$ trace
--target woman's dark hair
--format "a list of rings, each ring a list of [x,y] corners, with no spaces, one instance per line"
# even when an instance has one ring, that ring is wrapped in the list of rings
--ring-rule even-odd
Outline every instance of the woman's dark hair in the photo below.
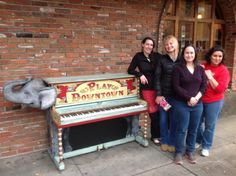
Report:
[[[142,41],[141,43],[144,44],[147,40],[151,40],[153,43],[153,50],[155,46],[155,41],[150,37],[145,37]]]
[[[182,65],[186,65],[186,62],[184,58],[184,53],[187,47],[192,47],[193,48],[195,53],[195,57],[193,61],[194,65],[197,65],[198,61],[197,60],[197,51],[194,45],[190,44],[189,44],[185,45],[185,46],[182,51],[180,59],[180,61]]]
[[[205,56],[205,59],[208,64],[211,64],[211,57],[213,53],[217,51],[221,51],[223,53],[223,57],[221,63],[219,64],[224,63],[225,57],[225,52],[223,48],[221,46],[217,45],[209,49]]]

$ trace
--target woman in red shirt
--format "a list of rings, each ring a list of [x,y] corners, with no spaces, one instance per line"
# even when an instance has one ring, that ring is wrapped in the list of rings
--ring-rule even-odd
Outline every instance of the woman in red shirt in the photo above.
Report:
[[[222,109],[224,102],[224,93],[228,86],[230,80],[230,76],[228,71],[226,67],[223,63],[225,58],[225,54],[223,48],[220,46],[215,46],[208,51],[205,58],[206,62],[203,66],[208,80],[207,88],[205,93],[202,98],[203,104],[203,112],[201,122],[198,129],[197,143],[202,145],[202,149],[201,154],[203,156],[209,156],[209,151],[212,146],[215,127],[218,118]]]

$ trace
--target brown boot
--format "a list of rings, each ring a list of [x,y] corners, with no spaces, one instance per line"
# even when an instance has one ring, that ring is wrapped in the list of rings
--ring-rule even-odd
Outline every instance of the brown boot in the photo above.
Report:
[[[175,152],[175,147],[173,146],[168,146],[168,152],[173,153]]]
[[[167,152],[168,150],[168,145],[166,144],[161,144],[161,149],[163,152]]]

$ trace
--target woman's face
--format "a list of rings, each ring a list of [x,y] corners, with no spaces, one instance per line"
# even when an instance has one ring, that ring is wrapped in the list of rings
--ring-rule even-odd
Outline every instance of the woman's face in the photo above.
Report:
[[[153,47],[154,44],[152,40],[147,39],[143,45],[142,43],[143,52],[148,55],[151,54],[151,53],[153,50],[154,45]]]
[[[184,54],[184,58],[187,63],[192,63],[194,61],[195,57],[195,51],[193,47],[191,46],[189,46],[185,49]]]
[[[170,39],[166,41],[165,44],[165,49],[167,53],[172,53],[176,51],[177,47],[177,45],[174,39]]]
[[[213,52],[213,54],[211,56],[211,64],[215,66],[217,66],[222,62],[223,56],[223,52],[219,51],[217,51]]]

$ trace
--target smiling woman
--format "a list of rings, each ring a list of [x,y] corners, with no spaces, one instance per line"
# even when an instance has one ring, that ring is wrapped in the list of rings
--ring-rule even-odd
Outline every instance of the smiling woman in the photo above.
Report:
[[[202,156],[209,156],[209,150],[211,149],[213,142],[214,132],[217,120],[219,116],[224,103],[224,93],[228,86],[230,80],[229,71],[223,63],[225,59],[225,52],[221,46],[215,46],[208,51],[205,58],[206,62],[203,66],[204,66],[205,71],[208,81],[206,92],[202,98],[203,102],[203,107],[204,109],[201,120],[198,130],[197,143],[202,145],[202,153],[201,151]],[[203,123],[204,125],[205,128],[203,128]]]
[[[128,68],[128,73],[136,76],[140,78],[140,83],[141,95],[144,100],[147,101],[148,105],[149,116],[151,121],[151,137],[152,141],[156,144],[160,144],[158,139],[160,136],[159,122],[157,110],[157,105],[155,102],[156,91],[154,89],[154,75],[157,61],[158,57],[154,57],[153,48],[154,50],[155,44],[155,43],[153,39],[149,37],[145,37],[141,42],[142,50],[141,52],[136,53],[131,62]],[[155,56],[159,55],[157,52]]]
[[[194,46],[190,45],[186,45],[183,49],[181,56],[181,64],[175,67],[173,71],[172,81],[174,90],[176,94],[174,98],[174,112],[177,123],[176,134],[176,151],[174,161],[177,164],[183,164],[182,157],[184,153],[191,164],[195,164],[196,160],[194,155],[195,149],[195,145],[198,125],[200,121],[203,108],[202,101],[201,103],[201,98],[205,91],[206,87],[206,79],[205,75],[204,70],[201,66],[196,64],[197,60],[196,55],[196,50]],[[183,145],[186,144],[186,147]]]
[[[221,51],[216,51],[212,54],[211,59],[211,63],[213,66],[217,66],[222,62],[223,56],[223,52]]]
[[[186,66],[189,72],[192,74],[194,73],[194,69],[195,65],[194,62],[196,62],[196,56],[195,51],[193,47],[188,47],[185,49],[184,56],[186,64]]]
[[[159,106],[160,122],[161,147],[161,151],[167,152],[165,151],[174,152],[175,150],[175,131],[176,123],[174,118],[173,109],[174,107],[172,106],[174,91],[173,93],[172,83],[171,78],[172,80],[172,72],[175,65],[179,63],[180,59],[179,58],[179,46],[178,41],[176,37],[172,35],[169,35],[164,38],[164,50],[165,54],[159,59],[158,58],[158,62],[155,73],[155,84],[154,86],[157,92],[156,101],[156,102]],[[162,105],[161,101],[165,101],[169,103],[172,108],[170,108],[167,112],[166,109],[161,106]]]

